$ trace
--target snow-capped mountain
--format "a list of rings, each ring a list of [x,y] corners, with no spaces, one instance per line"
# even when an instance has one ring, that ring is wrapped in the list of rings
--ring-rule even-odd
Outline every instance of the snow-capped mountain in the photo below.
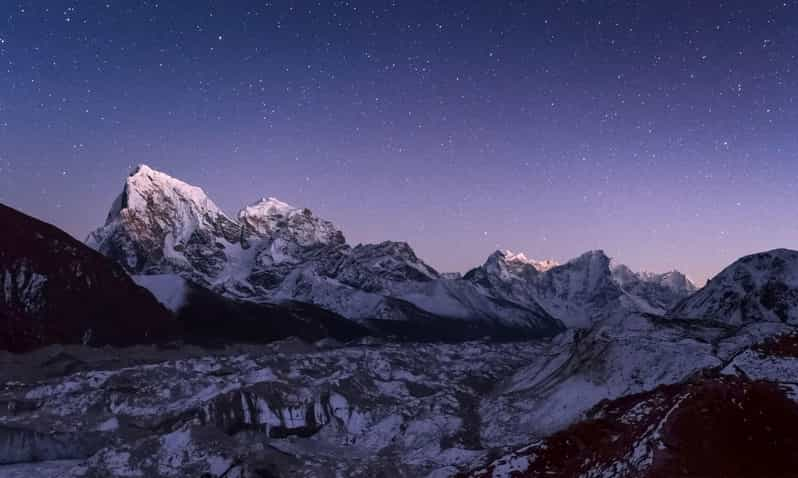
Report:
[[[784,248],[742,257],[710,280],[706,286],[673,309],[670,315],[677,318],[700,319],[709,319],[735,325],[751,322],[766,321],[777,321],[792,324],[798,323],[798,252]]]
[[[508,250],[498,251],[503,257],[505,262],[509,264],[520,265],[527,265],[532,267],[539,272],[544,272],[561,264],[556,261],[548,259],[544,260],[538,260],[530,259],[523,253],[515,253]]]
[[[557,265],[552,261],[530,261],[522,254],[515,254],[509,251],[497,251],[490,256],[483,265],[466,274],[465,279],[477,284],[496,295],[521,304],[539,304],[551,315],[571,327],[585,328],[596,322],[609,317],[619,317],[635,312],[661,314],[693,292],[694,288],[684,275],[676,271],[664,274],[636,274],[624,266],[610,267],[610,258],[601,250],[589,252],[562,265]]]
[[[119,266],[58,229],[0,204],[0,223],[4,226],[0,237],[0,350],[20,351],[55,343],[71,344],[82,343],[97,345],[111,344],[120,345],[147,342],[153,343],[177,338],[178,324],[147,290],[137,286]]]
[[[241,210],[238,215],[238,219],[244,230],[245,237],[250,234],[264,238],[281,239],[287,242],[292,242],[304,247],[333,244],[345,244],[345,239],[342,233],[331,222],[315,217],[309,209],[297,208],[271,197],[261,200]]]
[[[241,227],[217,207],[202,190],[143,165],[127,178],[123,191],[113,204],[103,227],[89,235],[86,244],[115,259],[132,274],[178,272],[197,274],[205,278],[212,278],[221,273],[227,261],[226,248],[241,241]]]
[[[634,272],[628,267],[622,264],[612,266],[612,277],[615,282],[624,292],[630,296],[642,298],[646,301],[645,305],[654,309],[655,313],[665,313],[687,297],[697,291],[696,286],[682,273],[678,271],[673,271],[665,273]]]
[[[361,244],[354,247],[338,266],[336,277],[343,283],[366,291],[375,292],[390,290],[396,282],[429,282],[440,278],[438,272],[418,258],[410,246],[404,242],[393,242],[387,241],[379,244]]]
[[[468,338],[500,333],[511,336],[510,330],[520,331],[520,336],[550,335],[561,331],[563,326],[532,301],[521,303],[509,301],[469,282],[446,279],[417,257],[408,244],[399,241],[349,247],[342,232],[330,222],[315,216],[309,209],[293,207],[274,198],[263,199],[241,210],[234,219],[226,215],[199,189],[146,166],[139,166],[127,180],[123,192],[113,205],[104,226],[89,236],[88,244],[120,262],[131,274],[146,275],[177,274],[194,283],[231,298],[262,303],[293,302],[312,303],[350,319],[361,321],[389,320],[433,322],[442,320],[448,325],[437,328],[451,332],[459,330]],[[378,329],[388,327],[392,333],[400,333],[395,324],[371,324]],[[531,264],[527,267],[547,267],[549,263]],[[448,320],[461,321],[453,328]]]

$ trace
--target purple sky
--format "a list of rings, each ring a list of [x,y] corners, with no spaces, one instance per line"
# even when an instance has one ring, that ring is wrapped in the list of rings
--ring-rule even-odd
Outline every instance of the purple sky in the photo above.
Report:
[[[798,1],[589,1],[538,2],[432,1],[159,1],[5,1],[0,8],[0,201],[55,224],[81,238],[102,222],[129,169],[142,162],[204,188],[229,213],[263,196],[275,196],[336,222],[352,243],[406,239],[427,262],[444,271],[462,271],[480,263],[497,247],[526,252],[530,257],[566,260],[590,249],[600,249],[634,268],[658,271],[679,268],[700,282],[743,254],[779,247],[797,248],[798,160]]]

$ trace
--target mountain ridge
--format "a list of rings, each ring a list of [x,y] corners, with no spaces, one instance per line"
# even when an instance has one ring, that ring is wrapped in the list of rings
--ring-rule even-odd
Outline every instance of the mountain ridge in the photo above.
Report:
[[[522,328],[526,334],[538,329],[545,335],[562,329],[558,322],[574,327],[586,327],[615,313],[611,309],[663,314],[673,296],[681,300],[685,291],[677,291],[665,298],[656,297],[669,275],[633,275],[641,286],[629,291],[618,287],[610,269],[610,260],[602,250],[590,251],[561,265],[553,260],[535,261],[523,254],[496,250],[483,265],[462,276],[442,275],[418,257],[408,243],[391,241],[349,246],[342,231],[329,221],[315,216],[310,209],[294,207],[273,197],[265,197],[242,208],[235,217],[224,214],[202,190],[146,166],[140,166],[127,178],[122,195],[112,206],[105,225],[89,235],[87,243],[126,266],[131,274],[180,274],[206,288],[235,299],[262,302],[298,301],[310,302],[353,320],[395,319],[412,320],[413,316],[468,320]]]
[[[479,322],[489,335],[492,328],[518,328],[521,337],[550,335],[561,331],[562,325],[538,306],[512,303],[490,295],[467,283],[448,283],[440,274],[418,257],[407,243],[388,241],[377,244],[348,245],[341,231],[330,222],[316,216],[308,208],[297,208],[274,198],[264,198],[241,209],[234,220],[224,214],[202,190],[145,166],[140,166],[126,181],[121,198],[114,202],[105,225],[89,235],[87,243],[126,266],[129,273],[139,275],[178,274],[202,287],[237,300],[274,303],[295,301],[312,303],[353,320],[414,320],[421,317],[426,321],[462,320]]]

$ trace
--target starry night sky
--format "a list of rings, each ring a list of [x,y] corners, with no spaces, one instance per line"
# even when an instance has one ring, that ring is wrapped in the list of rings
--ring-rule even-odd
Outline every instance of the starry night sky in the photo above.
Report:
[[[700,282],[743,254],[778,247],[798,248],[798,1],[425,1],[259,1],[7,0],[0,5],[0,201],[55,224],[81,239],[101,222],[130,169],[141,162],[202,187],[229,213],[263,196],[274,196],[336,222],[352,243],[406,239],[426,261],[443,271],[462,271],[481,262],[497,247],[523,251],[531,257],[564,260],[598,247],[634,268],[658,271],[679,268]]]

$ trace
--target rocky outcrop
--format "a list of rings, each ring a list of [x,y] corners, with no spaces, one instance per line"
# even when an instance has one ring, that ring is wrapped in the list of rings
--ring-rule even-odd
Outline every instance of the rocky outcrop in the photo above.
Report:
[[[714,477],[789,476],[798,464],[798,457],[791,451],[798,440],[798,404],[776,384],[763,381],[751,381],[736,377],[700,378],[684,384],[663,386],[651,391],[603,403],[589,412],[587,419],[565,430],[495,461],[484,469],[461,475],[477,478],[520,478],[552,475],[565,478],[587,476],[612,476],[617,478]]]
[[[625,265],[620,264],[612,267],[612,278],[627,296],[636,299],[641,299],[645,302],[637,301],[641,308],[649,308],[651,313],[664,314],[686,298],[697,291],[696,287],[682,272],[674,271],[659,274],[655,273],[642,273],[634,272]]]
[[[586,328],[597,322],[609,318],[622,318],[632,313],[644,313],[663,314],[672,306],[692,293],[694,289],[685,276],[677,272],[662,274],[644,274],[634,273],[625,266],[610,267],[611,261],[602,250],[588,252],[562,265],[549,261],[531,261],[521,254],[514,254],[508,251],[497,251],[486,260],[485,264],[468,272],[464,279],[478,285],[496,296],[531,307],[540,306],[550,315],[560,320],[569,327]]]
[[[770,321],[798,324],[798,251],[779,249],[743,257],[738,260],[709,281],[705,287],[673,309],[669,315],[677,318],[713,320],[735,325],[753,322]]]
[[[147,290],[137,286],[118,265],[58,229],[0,204],[0,222],[5,226],[0,241],[0,349],[19,352],[54,343],[79,343],[95,345],[125,345],[144,342],[152,343],[174,339],[179,333],[178,324],[165,308],[161,306]]]

